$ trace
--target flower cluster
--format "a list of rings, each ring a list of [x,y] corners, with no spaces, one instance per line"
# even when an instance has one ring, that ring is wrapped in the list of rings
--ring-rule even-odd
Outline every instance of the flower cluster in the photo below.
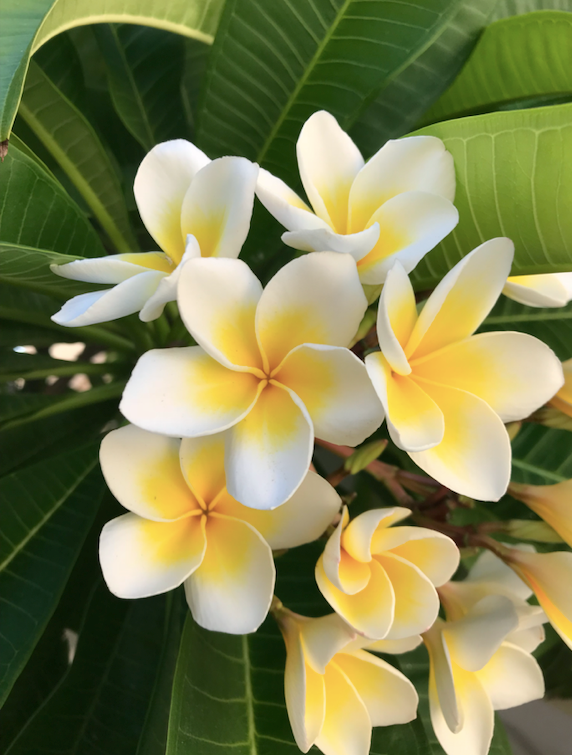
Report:
[[[515,247],[508,238],[495,238],[469,252],[419,305],[409,273],[456,225],[454,160],[438,138],[419,136],[388,142],[367,162],[330,114],[319,111],[305,123],[296,146],[300,176],[309,204],[278,178],[240,156],[211,160],[193,145],[180,139],[155,146],[140,165],[134,188],[137,207],[159,250],[76,261],[52,268],[60,276],[113,287],[71,298],[53,318],[59,325],[84,326],[138,313],[141,321],[155,320],[172,301],[195,344],[150,350],[140,357],[124,390],[120,409],[130,424],[108,433],[101,446],[101,467],[112,493],[129,512],[105,525],[100,539],[100,561],[109,590],[122,598],[141,598],[183,586],[193,619],[205,629],[236,634],[255,632],[271,610],[286,643],[285,697],[294,737],[304,753],[314,744],[327,755],[367,755],[373,727],[408,722],[416,716],[417,694],[409,680],[374,653],[403,653],[424,642],[431,660],[429,693],[434,730],[447,755],[486,755],[492,736],[494,711],[543,696],[542,674],[530,653],[543,638],[542,622],[549,620],[572,648],[572,553],[541,554],[483,538],[473,544],[489,547],[463,581],[451,581],[459,564],[459,548],[445,531],[402,522],[413,513],[406,505],[367,510],[352,518],[334,486],[311,468],[314,444],[357,447],[386,423],[389,436],[429,477],[410,472],[413,491],[441,489],[485,501],[497,501],[510,486],[511,446],[505,423],[526,418],[549,401],[569,405],[561,363],[547,346],[529,334],[501,332],[475,333],[502,293],[535,307],[566,303],[571,275],[509,277]],[[314,570],[318,588],[336,613],[315,620],[295,614],[273,597],[276,571],[272,553],[323,538],[326,544]],[[286,229],[282,241],[303,253],[282,267],[264,288],[246,263],[237,258],[248,235],[255,196]],[[572,527],[562,489],[511,485],[509,493],[524,502],[572,545]],[[380,293],[376,327],[369,309]],[[542,608],[526,603],[533,590]],[[564,581],[551,579],[559,570],[567,575]]]

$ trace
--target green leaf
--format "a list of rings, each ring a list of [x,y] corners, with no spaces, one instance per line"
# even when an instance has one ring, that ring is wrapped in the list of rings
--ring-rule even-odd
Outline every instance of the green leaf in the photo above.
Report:
[[[184,40],[179,36],[160,30],[122,24],[118,25],[101,25],[94,27],[95,33],[106,63],[111,96],[116,110],[126,127],[147,151],[159,142],[188,136],[180,87],[184,63],[185,51]]]
[[[0,640],[0,701],[5,699],[54,610],[96,511],[104,490],[103,480],[97,466],[97,443],[54,459],[49,459],[0,480],[0,517],[2,521],[2,532],[0,536],[0,596],[3,618]]]
[[[3,9],[4,20],[0,30],[0,48],[2,55],[0,62],[0,140],[7,139],[17,110],[30,55],[48,40],[65,30],[86,24],[104,23],[117,21],[151,26],[178,33],[185,36],[211,41],[216,31],[223,0],[173,0],[166,5],[150,0],[116,0],[111,8],[106,0],[29,0],[24,4],[15,0],[8,0]]]
[[[415,133],[434,135],[442,139],[454,158],[457,182],[455,203],[460,213],[460,223],[449,236],[422,260],[412,275],[418,290],[433,288],[452,266],[483,241],[499,236],[507,236],[513,240],[516,248],[512,275],[572,271],[572,214],[568,211],[572,203],[572,104],[552,107],[488,114],[435,124]]]
[[[194,135],[199,101],[199,92],[205,76],[210,46],[198,40],[187,39],[185,42],[185,56],[183,74],[181,82],[181,93],[187,121],[192,131],[193,139]]]
[[[350,130],[350,134],[366,157],[376,152],[388,139],[398,137],[415,127],[422,115],[452,83],[470,54],[495,5],[497,0],[465,0],[432,45],[392,80],[367,108]]]
[[[36,62],[31,60],[19,110],[20,115],[68,176],[118,251],[124,253],[137,251],[137,246],[130,227],[123,192],[118,174],[92,125],[80,111],[58,88]]]
[[[38,347],[48,347],[56,342],[77,342],[77,334],[74,333],[72,328],[68,328],[66,332],[60,332],[45,328],[23,324],[16,323],[9,320],[0,319],[0,347],[13,347],[31,345]]]
[[[550,104],[555,100],[572,97],[572,14],[555,11],[541,11],[494,22],[485,30],[465,67],[448,90],[423,118],[423,123],[431,123],[467,115],[506,109],[515,103],[531,100],[537,105]]]
[[[205,631],[189,617],[186,622],[173,687],[173,698],[166,755],[274,755],[294,755],[298,751],[292,736],[286,711],[283,692],[285,655],[283,640],[271,616],[256,633],[241,637]],[[302,614],[314,616],[331,612],[317,589],[314,579],[314,566],[324,544],[316,543],[292,550],[276,561],[278,575],[276,593],[288,607]],[[385,755],[398,752],[402,755],[430,755],[429,745],[420,721],[405,725],[374,729],[371,755]]]
[[[16,146],[12,144],[4,161],[0,166],[0,238],[2,242],[33,248],[50,250],[58,253],[89,257],[104,256],[105,252],[95,231],[83,213],[52,175],[42,168],[41,164],[18,150]]]
[[[549,428],[531,424],[523,427],[513,442],[513,479],[518,482],[542,485],[546,485],[564,481],[572,478],[572,434],[568,431]]]
[[[555,10],[572,12],[572,0],[498,0],[493,17],[494,21],[502,18],[525,14],[539,10]]]
[[[263,7],[254,0],[230,0],[225,6],[219,31],[210,56],[200,110],[197,137],[198,144],[210,155],[239,154],[257,161],[292,185],[298,182],[294,158],[294,146],[303,123],[315,110],[326,109],[338,118],[343,128],[349,128],[380,90],[385,85],[432,43],[458,8],[459,0],[426,0],[421,4],[408,1],[389,3],[384,0],[320,0],[291,3],[287,0],[277,0]]]

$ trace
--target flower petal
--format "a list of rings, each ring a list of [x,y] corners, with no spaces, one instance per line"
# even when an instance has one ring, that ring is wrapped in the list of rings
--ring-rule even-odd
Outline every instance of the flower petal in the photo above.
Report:
[[[445,420],[440,408],[427,392],[424,385],[419,384],[409,377],[395,374],[381,351],[366,355],[365,363],[366,369],[383,407],[385,411],[388,430],[393,441],[398,447],[408,451],[422,451],[440,444],[445,434]]]
[[[459,550],[452,539],[441,533],[420,527],[399,526],[390,528],[378,528],[373,536],[371,545],[372,553],[379,554],[388,551],[410,562],[420,569],[436,588],[448,581],[458,568],[460,556]]]
[[[147,351],[138,361],[125,388],[119,409],[129,421],[151,431],[179,437],[194,437],[219,432],[235,424],[250,411],[257,398],[260,382],[255,376],[249,373],[229,370],[214,360],[199,346]]]
[[[423,640],[428,650],[430,662],[429,694],[432,720],[435,713],[445,727],[451,732],[459,732],[463,724],[463,710],[460,706],[457,697],[450,654],[442,632],[445,622],[438,618],[435,623],[423,636]]]
[[[183,266],[187,261],[196,257],[200,257],[200,250],[195,238],[191,235],[187,235],[186,250],[181,261],[170,274],[163,278],[160,282],[155,293],[149,298],[141,310],[139,316],[142,321],[149,322],[160,317],[163,312],[165,304],[172,301],[176,301],[177,297],[177,290],[180,274]]]
[[[267,210],[289,231],[299,231],[321,229],[329,229],[329,225],[325,221],[318,218],[300,197],[281,180],[264,169],[260,167],[256,189],[256,194]]]
[[[319,562],[328,580],[339,590],[349,595],[356,594],[365,588],[369,581],[371,576],[369,564],[358,561],[353,558],[341,546],[341,539],[343,532],[349,521],[349,514],[346,506],[344,506],[341,519],[336,528],[328,540],[323,553],[320,557]]]
[[[100,447],[100,461],[103,474],[112,493],[125,508],[145,518],[157,521],[175,520],[198,508],[198,504],[183,476],[179,459],[180,440],[148,432],[133,425],[129,425],[112,431],[105,436]]]
[[[243,505],[259,509],[273,509],[282,504],[291,497],[302,482],[308,471],[313,450],[313,430],[311,421],[303,405],[293,393],[281,386],[271,383],[266,386],[260,395],[256,404],[245,418],[227,433],[225,459],[228,493]]]
[[[407,343],[417,319],[417,312],[414,291],[408,276],[400,263],[396,262],[388,273],[387,277],[380,296],[377,318],[377,334],[380,347],[384,357],[388,362],[392,369],[402,375],[407,375],[412,371],[404,352],[404,347]]]
[[[428,192],[445,198],[452,202],[455,195],[455,173],[452,155],[446,150],[443,142],[439,138],[428,136],[416,136],[389,141],[365,164],[356,177],[352,185],[349,199],[350,215],[350,231],[360,230],[366,226],[376,210],[394,196],[407,192],[415,191]]]
[[[417,191],[400,194],[392,198],[375,211],[369,223],[379,223],[380,233],[378,242],[358,263],[358,270],[362,283],[371,285],[383,283],[390,269],[398,260],[408,274],[412,271],[422,258],[453,230],[459,219],[458,211],[450,201],[439,195]]]
[[[312,471],[309,471],[294,495],[279,507],[271,511],[258,510],[241,504],[229,495],[222,497],[217,504],[217,512],[248,522],[253,526],[264,538],[273,550],[296,547],[315,540],[322,535],[334,518],[341,505],[341,499],[333,487],[324,479]]]
[[[514,245],[510,239],[500,237],[487,241],[468,254],[448,272],[435,289],[423,307],[405,350],[409,361],[429,354],[443,347],[471,336],[489,313],[500,294],[508,276],[514,253]]]
[[[371,562],[373,542],[378,530],[383,530],[393,525],[412,514],[410,510],[402,507],[392,507],[369,510],[364,512],[351,521],[343,533],[342,540],[343,548],[354,558],[365,563]]]
[[[313,114],[305,123],[300,133],[297,144],[297,156],[301,179],[306,193],[317,216],[328,223],[339,233],[347,233],[348,201],[351,187],[355,177],[364,165],[362,156],[350,137],[342,130],[334,117],[325,111],[320,111]]]
[[[439,599],[435,588],[426,576],[416,566],[403,559],[388,552],[374,557],[383,568],[392,584],[395,597],[394,619],[386,639],[400,639],[424,632],[434,623],[439,611]]]
[[[230,369],[261,369],[263,365],[254,327],[256,308],[262,292],[262,285],[243,261],[231,259],[200,258],[191,260],[185,264],[181,273],[178,289],[178,303],[181,316],[185,324],[199,345],[216,360]]]
[[[480,500],[496,501],[505,493],[510,479],[511,463],[511,449],[509,437],[500,418],[483,400],[469,393],[452,388],[439,386],[423,380],[422,387],[444,413],[445,431],[442,442],[430,449],[410,453],[411,458],[427,473],[442,484],[458,493]]]
[[[317,673],[324,674],[327,665],[339,651],[355,640],[357,633],[340,617],[334,613],[318,618],[306,620],[301,625],[301,635],[305,658],[307,662]]]
[[[572,273],[553,273],[548,274],[517,276],[509,277],[503,289],[504,295],[524,305],[535,307],[560,307],[566,305],[572,297]]]
[[[258,173],[258,166],[243,157],[227,157],[216,159],[204,166],[195,176],[186,193],[182,204],[180,225],[183,238],[191,233],[197,240],[203,257],[237,257],[248,234],[253,208],[254,194]]]
[[[286,265],[273,277],[264,290],[257,309],[256,318],[256,330],[258,338],[272,369],[278,367],[285,356],[295,347],[307,343],[340,346],[347,346],[355,335],[367,307],[367,302],[360,283],[355,263],[351,256],[332,252],[319,252],[297,258]]]
[[[191,143],[181,139],[177,139],[156,145],[146,156],[139,167],[134,184],[135,199],[142,219],[147,229],[159,246],[176,264],[181,260],[185,250],[185,236],[181,232],[181,214],[184,197],[197,172],[210,162],[208,157]]]
[[[476,335],[438,351],[412,364],[416,376],[441,384],[461,389],[482,398],[506,422],[517,420],[527,417],[552,397],[562,385],[564,379],[560,362],[552,350],[538,339],[524,333],[502,332],[491,332]]]
[[[376,222],[368,228],[355,234],[337,234],[328,227],[305,230],[300,230],[285,232],[281,237],[284,244],[297,249],[310,252],[325,250],[350,254],[357,261],[361,259],[372,250],[378,241],[380,234],[380,224]]]
[[[443,628],[443,633],[453,661],[467,671],[475,672],[483,668],[497,651],[508,634],[518,626],[518,617],[513,604],[508,598],[498,595],[489,595],[480,601],[463,617],[455,621],[447,622]]]
[[[315,578],[318,586],[324,597],[336,612],[351,626],[368,637],[376,639],[385,638],[393,622],[395,598],[391,582],[381,565],[374,560],[370,563],[371,576],[367,586],[360,592],[350,596],[340,590],[327,578],[321,559],[316,566]]]
[[[220,515],[215,512],[209,515],[206,528],[207,547],[204,558],[200,566],[185,583],[186,597],[194,619],[201,626],[207,629],[232,634],[244,634],[256,631],[267,615],[272,598],[275,580],[275,569],[271,550],[260,534],[247,523]]]
[[[570,504],[572,492],[572,479],[560,483],[544,486],[511,484],[510,495],[523,502],[533,511],[553,528],[569,546],[572,542],[572,512]]]
[[[295,392],[306,408],[313,422],[315,436],[323,440],[340,445],[356,446],[370,436],[383,422],[382,406],[372,386],[363,362],[348,349],[341,347],[317,345],[301,345],[289,353],[274,376],[276,380]]]
[[[484,551],[476,560],[472,566],[464,582],[474,584],[480,583],[485,585],[490,593],[492,585],[496,586],[498,594],[506,595],[515,599],[526,600],[532,595],[532,591],[517,574],[499,558],[490,551]]]
[[[403,674],[386,662],[362,650],[357,650],[350,654],[342,651],[335,657],[335,665],[343,671],[353,685],[368,711],[372,726],[387,726],[409,722],[416,717],[418,701],[418,696],[413,685]]]
[[[370,749],[371,739],[371,723],[367,709],[353,685],[337,664],[333,662],[328,665],[324,676],[326,691],[326,709],[324,722],[320,733],[315,742],[316,746],[326,755],[367,755]]]
[[[150,297],[154,294],[165,274],[161,272],[149,271],[134,275],[109,289],[78,295],[67,301],[63,306],[51,319],[59,325],[70,327],[81,327],[106,322],[124,317],[139,311]]]
[[[143,272],[143,269],[154,269],[168,274],[174,269],[168,257],[159,251],[149,253],[108,255],[107,257],[77,260],[61,265],[51,265],[50,269],[59,276],[69,279],[99,284],[116,284]]]
[[[364,647],[365,649],[385,654],[400,654],[408,652],[418,647],[423,641],[422,637],[419,635],[414,635],[410,637],[396,640],[379,640],[367,643]]]
[[[205,504],[211,504],[224,490],[226,483],[224,464],[224,433],[196,438],[183,438],[180,444],[179,455],[181,472],[187,484],[199,501]]]
[[[504,643],[491,659],[476,675],[488,695],[495,710],[503,710],[521,705],[542,698],[545,692],[545,687],[542,672],[536,660],[527,651],[509,643]]]
[[[141,598],[159,594],[178,587],[202,563],[206,545],[203,516],[190,516],[174,522],[159,522],[151,521],[130,513],[112,520],[105,525],[100,536],[99,555],[104,578],[111,592],[121,598]]]

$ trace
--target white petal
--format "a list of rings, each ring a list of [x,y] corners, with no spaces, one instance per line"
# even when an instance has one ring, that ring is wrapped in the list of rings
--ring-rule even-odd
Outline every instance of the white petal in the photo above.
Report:
[[[393,370],[402,375],[407,375],[411,373],[411,368],[404,352],[404,347],[409,339],[417,318],[415,295],[410,280],[401,264],[397,261],[388,273],[387,277],[380,296],[377,317],[377,334],[381,352]]]
[[[434,715],[451,732],[458,732],[463,726],[463,711],[458,702],[453,674],[453,669],[450,654],[442,632],[447,623],[438,618],[433,627],[424,634],[423,638],[429,654],[430,665],[429,693],[431,708],[431,717],[435,727]]]
[[[514,276],[509,277],[503,289],[503,294],[523,305],[542,308],[551,307],[560,307],[566,305],[572,296],[572,273],[553,273],[536,275]]]
[[[540,699],[544,696],[545,690],[542,672],[536,660],[526,651],[507,642],[502,645],[485,667],[478,671],[477,676],[490,698],[494,710],[503,710],[525,704],[534,700]]]
[[[199,346],[147,351],[138,361],[125,388],[119,409],[129,421],[147,430],[177,437],[195,437],[219,432],[235,424],[248,413],[256,401],[259,389],[260,381],[250,373],[228,370],[209,356]]]
[[[225,459],[228,493],[243,505],[259,509],[272,509],[282,504],[292,496],[301,484],[308,471],[313,450],[313,428],[308,414],[296,395],[280,386],[269,384],[262,392],[256,404],[246,416],[227,433]],[[251,376],[247,373],[233,373],[238,375]]]
[[[415,191],[423,191],[442,196],[452,202],[455,194],[455,173],[452,155],[446,151],[444,143],[439,138],[428,136],[418,136],[394,140],[389,140],[366,164],[357,175],[350,193],[350,223],[353,231],[364,227],[378,208],[391,198],[404,192]]]
[[[180,276],[178,300],[180,314],[185,324],[199,345],[216,360],[230,369],[256,368],[260,370],[263,366],[254,326],[256,308],[262,293],[262,285],[244,261],[232,259],[200,258],[186,262]]]
[[[284,357],[296,346],[306,343],[340,346],[346,346],[352,341],[367,308],[367,302],[360,283],[355,262],[349,255],[326,252],[320,252],[303,256],[288,263],[273,277],[264,290],[256,312],[256,330],[259,341],[268,359],[271,369],[277,368]]]
[[[351,139],[340,127],[334,117],[325,111],[320,111],[313,114],[305,123],[300,133],[297,144],[297,154],[300,174],[304,188],[316,214],[339,233],[347,233],[348,202],[350,190],[355,177],[363,166],[364,162],[360,152]]]
[[[288,354],[273,378],[295,392],[306,408],[313,422],[315,436],[323,440],[340,445],[356,446],[367,438],[381,425],[384,416],[382,407],[369,378],[363,362],[349,350],[341,347],[317,345],[301,345]]]
[[[340,668],[333,661],[327,668],[324,676],[326,689],[326,710],[324,722],[320,733],[315,742],[316,746],[326,755],[367,755],[370,749],[371,739],[371,723],[367,709],[353,685]]]
[[[411,510],[400,507],[388,508],[374,509],[364,512],[351,521],[342,536],[342,545],[352,557],[359,561],[366,563],[371,561],[375,536],[378,530],[384,530],[411,515]]]
[[[112,255],[100,258],[76,260],[62,265],[51,265],[50,269],[59,276],[69,279],[99,284],[116,284],[143,272],[142,267],[148,269],[150,265],[138,264],[136,260],[141,260],[141,264],[150,258],[154,261],[162,257],[166,263],[169,259],[161,253],[153,252],[145,254],[130,254]],[[167,271],[171,265],[167,265]]]
[[[174,520],[187,514],[199,506],[183,476],[179,458],[180,440],[148,432],[133,425],[128,425],[108,433],[103,439],[100,450],[100,461],[103,474],[112,493],[125,508],[147,519],[158,521]]]
[[[181,214],[184,196],[197,172],[210,162],[208,157],[191,143],[181,139],[177,139],[156,145],[146,156],[139,167],[134,183],[135,199],[142,219],[147,229],[162,250],[166,252],[176,265],[181,260],[185,250],[185,237],[181,232]]]
[[[151,321],[160,317],[163,312],[165,304],[172,301],[176,301],[177,297],[177,289],[180,275],[183,265],[188,261],[200,255],[200,250],[195,238],[191,235],[187,235],[186,250],[180,263],[175,268],[172,273],[161,280],[156,291],[145,304],[141,311],[139,316],[142,321],[147,322]]]
[[[221,157],[207,164],[195,176],[186,193],[182,204],[181,217],[181,231],[184,239],[189,234],[195,235],[203,257],[238,257],[250,227],[258,169],[257,165],[242,157]]]
[[[410,637],[396,640],[379,640],[368,643],[364,645],[364,649],[385,654],[400,654],[408,652],[418,647],[423,641],[422,637],[419,635],[414,635]]]
[[[121,598],[141,598],[166,592],[179,586],[202,562],[206,545],[204,526],[201,516],[192,516],[172,522],[153,522],[130,513],[112,520],[105,525],[100,536],[99,555],[104,578],[111,592]]]
[[[369,564],[365,564],[355,560],[341,547],[341,539],[343,531],[349,520],[348,508],[344,506],[341,519],[328,540],[323,553],[319,560],[319,569],[334,586],[334,587],[348,595],[354,595],[364,589],[370,581],[371,575]]]
[[[150,271],[132,276],[110,289],[78,295],[69,300],[51,319],[58,324],[70,327],[81,327],[106,322],[124,317],[141,310],[147,301],[155,292],[166,273]]]
[[[378,241],[380,234],[379,223],[374,223],[369,228],[354,234],[337,234],[329,228],[308,229],[286,232],[281,237],[284,244],[297,249],[310,252],[315,251],[331,251],[350,254],[357,262],[371,251]]]
[[[532,591],[512,569],[490,551],[484,551],[476,560],[470,570],[466,578],[466,582],[477,583],[494,584],[497,588],[498,594],[505,594],[522,600],[526,600],[532,595]]]
[[[207,546],[204,558],[200,566],[185,583],[185,593],[193,617],[198,624],[206,629],[233,634],[244,634],[256,631],[267,615],[272,598],[275,580],[275,569],[271,550],[260,534],[249,524],[213,513],[208,518],[206,529]]]
[[[306,660],[317,673],[324,674],[327,665],[338,652],[344,648],[356,638],[356,633],[341,617],[334,613],[314,619],[310,619],[301,624],[301,636]]]
[[[256,192],[257,196],[269,212],[289,231],[298,231],[330,228],[326,222],[317,217],[301,198],[281,180],[262,168],[259,171]]]

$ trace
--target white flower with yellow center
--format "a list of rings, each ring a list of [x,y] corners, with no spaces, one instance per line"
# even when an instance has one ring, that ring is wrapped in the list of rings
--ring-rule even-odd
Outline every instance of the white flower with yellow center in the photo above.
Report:
[[[498,500],[505,492],[510,478],[511,452],[509,437],[503,423],[527,417],[555,394],[563,383],[562,367],[554,354],[544,343],[527,334],[511,332],[491,332],[473,335],[488,314],[501,293],[511,266],[514,248],[510,239],[498,238],[484,243],[461,260],[441,281],[418,314],[413,289],[406,273],[398,262],[390,272],[380,298],[377,322],[377,332],[381,351],[366,356],[366,367],[385,409],[390,437],[427,473],[454,491],[481,500]]]
[[[373,726],[387,726],[412,721],[416,715],[418,696],[411,682],[391,665],[362,649],[364,643],[355,642],[355,636],[347,625],[335,614],[316,619],[310,619],[281,608],[275,614],[286,644],[285,695],[288,714],[296,743],[302,752],[307,752],[314,744],[326,755],[369,755]],[[401,646],[375,647],[384,652],[403,652],[415,646],[417,637]]]
[[[103,441],[100,455],[102,471],[113,494],[130,512],[105,524],[100,539],[100,559],[104,577],[112,593],[123,598],[141,598],[166,592],[184,583],[187,601],[196,622],[207,629],[235,634],[254,632],[265,618],[272,599],[275,577],[272,549],[290,548],[312,541],[321,535],[335,516],[340,504],[339,496],[325,480],[310,470],[294,496],[276,511],[257,511],[241,505],[227,493],[224,469],[224,440],[219,436],[181,441],[149,433],[133,426],[126,426],[107,435]]]
[[[388,141],[366,164],[357,147],[329,113],[321,111],[312,115],[303,126],[297,144],[297,156],[301,180],[313,210],[281,180],[262,169],[257,183],[257,195],[268,210],[288,231],[281,236],[285,244],[304,251],[332,250],[351,254],[357,262],[362,284],[380,285],[395,261],[399,260],[408,272],[454,228],[458,221],[458,212],[452,203],[455,191],[455,176],[453,160],[440,139],[427,135]]]
[[[367,306],[352,257],[325,252],[304,256],[285,265],[264,288],[245,263],[239,260],[199,259],[186,262],[180,277],[178,303],[183,320],[199,346],[149,351],[140,358],[125,389],[120,409],[131,422],[148,430],[178,437],[196,437],[226,431],[225,465],[228,490],[240,503],[257,508],[275,508],[290,497],[306,475],[313,450],[314,436],[338,444],[358,445],[382,423],[383,411],[361,360],[346,348],[356,332]]]
[[[563,307],[572,299],[572,273],[550,273],[535,275],[513,276],[509,277],[503,289],[503,293],[508,297],[526,306],[545,308]]]
[[[541,608],[527,604],[522,596],[530,593],[523,584],[515,585],[515,578],[507,575],[510,570],[495,558],[488,555],[478,560],[467,582],[448,583],[439,589],[448,620],[439,619],[423,637],[430,656],[429,698],[432,724],[437,737],[447,755],[487,755],[494,730],[494,710],[503,710],[541,698],[544,694],[544,684],[540,668],[531,653],[544,638],[542,623],[547,620]]]
[[[408,526],[392,527],[411,513],[407,508],[374,509],[363,513],[350,522],[346,507],[342,519],[329,540],[316,566],[316,581],[324,597],[341,617],[356,630],[370,638],[394,640],[408,637],[427,630],[436,619],[439,609],[439,600],[435,586],[441,585],[451,578],[459,563],[459,550],[450,538],[433,530]]]
[[[63,277],[95,284],[114,284],[113,288],[77,296],[69,300],[51,319],[58,324],[73,327],[105,322],[138,312],[141,320],[150,321],[160,316],[167,302],[175,301],[178,280],[183,262],[196,257],[237,257],[249,231],[258,166],[243,158],[225,157],[212,161],[192,144],[184,140],[174,140],[157,145],[145,157],[136,175],[134,186],[135,199],[145,226],[162,251],[113,255],[101,258],[80,260],[51,267],[52,271]]]

